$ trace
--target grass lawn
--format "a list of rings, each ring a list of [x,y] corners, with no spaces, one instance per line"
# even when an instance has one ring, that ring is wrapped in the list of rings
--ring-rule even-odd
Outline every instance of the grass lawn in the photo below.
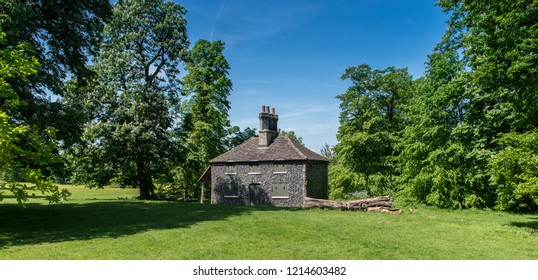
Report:
[[[86,189],[82,187],[64,186],[73,194],[68,202],[56,205],[49,205],[40,197],[31,199],[25,208],[21,208],[9,197],[0,203],[0,259],[247,259],[538,259],[538,214],[516,214],[470,210],[454,211],[423,207],[399,215],[333,210],[310,210],[242,207],[178,202],[137,201],[129,199],[137,194],[137,189]]]

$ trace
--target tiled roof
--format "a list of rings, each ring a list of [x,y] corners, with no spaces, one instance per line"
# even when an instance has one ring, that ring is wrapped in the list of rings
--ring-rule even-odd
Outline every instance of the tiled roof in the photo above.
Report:
[[[326,158],[297,143],[285,135],[276,137],[273,143],[267,147],[259,147],[258,137],[253,137],[231,150],[211,160],[210,163],[235,162],[267,161],[284,160],[323,161],[328,161]]]

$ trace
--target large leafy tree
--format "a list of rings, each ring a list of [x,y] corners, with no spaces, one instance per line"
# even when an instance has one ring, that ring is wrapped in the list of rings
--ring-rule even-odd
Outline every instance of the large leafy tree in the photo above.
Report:
[[[523,168],[518,171],[526,179],[522,180],[515,176],[506,176],[506,170],[518,153],[522,158],[517,159],[528,166],[532,166],[533,158],[529,156],[528,142],[537,139],[531,135],[538,129],[538,102],[536,94],[538,90],[538,58],[535,53],[538,48],[538,4],[534,1],[517,0],[513,1],[440,1],[439,5],[450,15],[448,32],[429,58],[427,74],[420,85],[410,109],[412,120],[404,134],[405,142],[400,160],[405,193],[421,202],[444,207],[496,206],[500,209],[516,208],[519,200],[528,207],[532,207],[532,195],[536,187],[532,168]],[[520,193],[509,190],[528,190]],[[510,153],[505,149],[514,149]],[[499,158],[507,159],[503,163]]]
[[[455,208],[484,206],[490,198],[484,193],[486,187],[484,174],[484,170],[476,167],[484,166],[484,162],[473,148],[474,143],[471,128],[465,121],[465,117],[469,104],[469,98],[465,92],[466,79],[465,64],[460,60],[456,51],[445,51],[432,54],[428,63],[425,77],[417,81],[416,92],[406,108],[409,123],[405,128],[402,135],[402,141],[399,146],[398,166],[401,173],[400,179],[403,187],[402,196],[412,201],[443,207]]]
[[[5,39],[2,43],[2,48],[13,48],[24,44],[26,54],[35,57],[39,63],[35,74],[26,77],[16,76],[10,77],[6,81],[19,101],[19,106],[4,106],[3,108],[12,120],[27,127],[28,135],[33,135],[35,140],[46,146],[52,160],[39,162],[39,171],[46,177],[51,177],[58,181],[64,181],[69,175],[63,157],[67,149],[80,138],[84,114],[76,104],[71,104],[62,99],[65,95],[64,80],[70,77],[78,77],[81,82],[90,79],[93,73],[86,66],[89,59],[96,53],[104,22],[110,13],[110,4],[108,0],[68,0],[51,1],[29,0],[0,0],[0,9],[2,13],[1,23],[6,33]],[[33,138],[23,137],[16,144],[23,149],[34,144],[28,141]],[[30,156],[20,162],[38,162]],[[30,179],[23,176],[15,176],[17,180],[24,181]],[[0,97],[0,105],[9,102],[4,97]],[[38,167],[33,163],[33,168]],[[26,172],[18,172],[22,175]]]
[[[230,125],[228,112],[230,108],[229,96],[232,89],[232,82],[228,77],[229,65],[223,53],[225,47],[223,42],[219,41],[212,42],[201,39],[196,42],[189,54],[189,59],[186,65],[187,74],[184,79],[184,87],[189,99],[185,106],[183,126],[183,148],[188,158],[176,171],[178,180],[185,188],[190,189],[190,194],[194,196],[196,181],[205,169],[209,160],[224,152],[227,147],[228,138],[233,130]]]
[[[0,97],[3,101],[0,111],[0,185],[12,193],[20,204],[24,203],[30,195],[37,191],[45,194],[50,202],[57,202],[69,196],[65,190],[61,191],[48,180],[42,173],[43,165],[47,165],[55,161],[55,157],[50,154],[52,147],[41,141],[34,131],[30,130],[27,126],[19,123],[10,116],[9,112],[15,111],[21,104],[20,99],[8,83],[8,79],[19,79],[26,82],[29,77],[36,74],[39,64],[36,58],[26,54],[28,46],[22,44],[15,47],[4,46],[6,34],[0,29],[0,65]],[[23,178],[32,182],[32,186],[15,182],[19,178]],[[4,198],[0,191],[0,201]]]
[[[68,78],[75,77],[81,82],[87,81],[92,75],[92,71],[88,69],[87,64],[90,58],[96,55],[104,23],[111,11],[111,6],[108,0],[64,0],[52,1],[30,0],[1,0],[0,9],[4,15],[1,20],[6,36],[3,46],[12,47],[23,44],[27,47],[26,51],[32,54],[40,63],[37,69],[37,73],[24,79],[13,77],[7,80],[10,86],[17,95],[23,106],[11,110],[11,114],[17,121],[31,126],[33,130],[38,131],[43,141],[53,141],[62,148],[67,147],[78,140],[80,136],[80,123],[83,119],[78,109],[60,100],[50,100],[50,94],[63,97],[65,93],[64,81]],[[58,132],[52,135],[46,132],[52,128]]]
[[[86,109],[91,113],[91,121],[86,124],[82,138],[84,143],[77,147],[73,157],[77,179],[91,186],[101,186],[107,184],[112,180],[123,186],[134,186],[140,188],[140,199],[147,199],[153,196],[155,187],[153,181],[154,177],[167,172],[167,163],[175,157],[172,132],[175,126],[179,107],[179,97],[181,88],[179,74],[188,49],[186,30],[185,9],[177,4],[160,0],[120,1],[113,7],[113,14],[105,29],[102,50],[95,63],[96,81],[87,91]]]
[[[34,50],[34,54],[40,63],[37,75],[30,78],[31,83],[28,83],[27,94],[43,94],[48,91],[61,96],[63,92],[63,80],[69,76],[88,77],[89,71],[86,65],[89,57],[96,55],[104,21],[110,15],[111,9],[110,1],[104,0],[60,0],[52,1],[30,0],[1,0],[1,10],[8,16],[3,19],[3,25],[7,33],[6,43],[11,46],[23,43]],[[16,88],[22,93],[23,88]]]
[[[395,147],[399,140],[398,135],[404,124],[402,106],[412,90],[412,77],[408,74],[406,69],[400,69],[389,67],[383,70],[375,70],[365,64],[348,68],[341,79],[350,80],[352,84],[345,93],[337,96],[341,103],[340,125],[337,136],[339,142],[334,148],[339,162],[342,166],[337,169],[344,169],[356,174],[358,178],[342,180],[331,177],[333,183],[339,181],[346,182],[351,181],[355,182],[355,189],[369,192],[373,194],[386,194],[392,191],[395,172],[393,158]],[[331,173],[338,176],[344,172]],[[333,184],[333,188],[339,188]]]
[[[443,3],[443,7],[454,14],[461,13],[463,17],[453,17],[451,27],[461,26],[467,31],[461,34],[462,50],[473,73],[469,77],[470,100],[467,120],[476,138],[474,148],[478,156],[487,160],[489,190],[495,190],[495,206],[499,209],[530,209],[538,207],[537,198],[538,189],[535,158],[529,146],[538,145],[536,136],[538,125],[538,59],[536,52],[538,47],[538,2],[521,0],[513,1],[503,1],[481,3],[470,1],[462,1],[458,3]],[[506,177],[502,175],[513,158],[517,158],[521,169],[512,169],[514,177]],[[499,164],[499,159],[506,159],[506,165]]]

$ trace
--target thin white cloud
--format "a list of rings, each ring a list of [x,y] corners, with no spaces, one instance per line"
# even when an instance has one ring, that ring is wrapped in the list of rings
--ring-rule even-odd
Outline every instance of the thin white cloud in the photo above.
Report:
[[[261,92],[257,89],[253,88],[248,88],[243,92],[247,95],[259,95],[260,93]]]
[[[221,3],[219,10],[217,14],[214,19],[211,29],[210,34],[210,41],[214,41],[213,40],[214,35],[215,27],[221,16],[225,6],[226,2],[225,0],[222,0]]]
[[[303,105],[299,106],[295,105],[288,105],[290,106],[286,106],[288,110],[292,110],[288,113],[285,113],[279,116],[282,118],[290,119],[292,118],[309,115],[324,112],[330,112],[334,110],[334,109],[327,106],[315,105]]]
[[[273,84],[274,82],[275,81],[267,80],[258,79],[256,80],[252,79],[248,80],[246,79],[244,80],[238,80],[234,81],[234,84],[253,84],[257,85],[262,84],[264,85],[269,84]]]
[[[269,1],[258,3],[255,5],[246,5],[231,1],[225,15],[218,14],[216,18],[218,20],[219,36],[229,46],[254,40],[260,42],[280,40],[274,36],[279,34],[279,38],[285,36],[285,30],[291,26],[295,25],[299,22],[312,17],[320,13],[323,9],[320,4],[316,4],[305,1],[292,1],[281,3],[279,8],[274,8],[275,3]],[[213,24],[213,29],[218,25],[216,19]]]

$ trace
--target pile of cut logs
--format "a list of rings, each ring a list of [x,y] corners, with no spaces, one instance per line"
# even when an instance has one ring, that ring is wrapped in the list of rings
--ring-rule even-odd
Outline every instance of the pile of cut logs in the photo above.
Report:
[[[306,209],[315,208],[315,207],[320,208],[341,209],[346,210],[365,210],[369,212],[382,212],[396,214],[400,214],[403,210],[396,208],[392,208],[392,201],[390,197],[386,196],[357,200],[349,201],[344,201],[328,200],[305,197],[304,206],[302,206]]]

